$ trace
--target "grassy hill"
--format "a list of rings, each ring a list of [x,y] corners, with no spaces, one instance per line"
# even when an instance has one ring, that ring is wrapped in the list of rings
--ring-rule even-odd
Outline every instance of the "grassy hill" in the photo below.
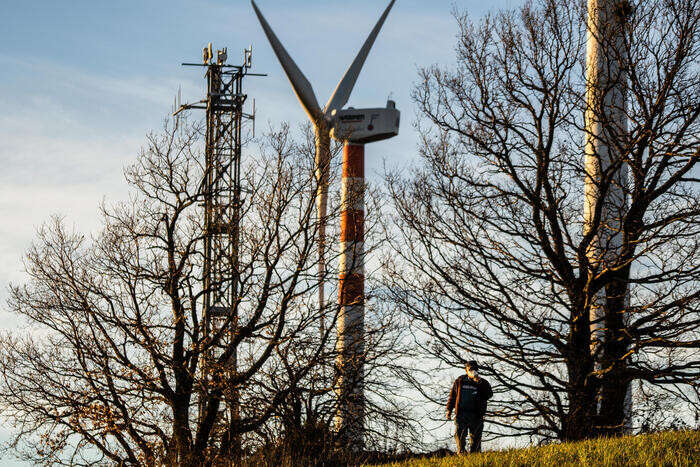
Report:
[[[397,467],[508,466],[614,465],[681,466],[700,465],[700,431],[681,431],[660,433],[611,439],[599,439],[580,442],[512,450],[487,452],[481,454],[427,459],[416,459],[384,465]]]

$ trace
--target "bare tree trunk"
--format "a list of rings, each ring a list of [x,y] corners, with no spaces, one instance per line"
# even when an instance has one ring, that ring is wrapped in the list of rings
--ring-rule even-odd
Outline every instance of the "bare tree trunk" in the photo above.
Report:
[[[596,386],[591,380],[590,375],[593,370],[594,363],[591,354],[585,351],[590,347],[590,323],[586,307],[579,303],[579,310],[578,319],[572,319],[571,327],[570,348],[571,354],[567,360],[567,369],[569,380],[569,408],[562,421],[562,434],[560,438],[567,441],[574,441],[588,438],[593,434],[596,416],[595,410]]]

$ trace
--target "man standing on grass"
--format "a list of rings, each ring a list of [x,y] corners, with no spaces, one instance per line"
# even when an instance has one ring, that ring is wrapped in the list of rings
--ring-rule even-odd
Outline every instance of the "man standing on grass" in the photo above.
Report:
[[[451,419],[453,409],[455,413],[456,432],[455,437],[459,455],[465,452],[464,445],[467,432],[469,433],[470,441],[469,453],[481,452],[481,440],[487,403],[493,394],[490,384],[484,379],[479,377],[477,362],[472,360],[465,364],[466,374],[457,378],[453,384],[447,405],[447,420]]]

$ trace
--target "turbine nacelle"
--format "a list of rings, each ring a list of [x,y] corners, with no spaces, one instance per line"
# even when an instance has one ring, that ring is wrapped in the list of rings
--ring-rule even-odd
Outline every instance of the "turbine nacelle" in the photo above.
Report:
[[[288,53],[258,8],[254,0],[251,0],[251,4],[272,47],[299,100],[313,124],[318,128],[323,121],[333,138],[358,143],[366,143],[390,138],[397,135],[400,115],[393,101],[389,101],[386,108],[357,109],[351,108],[343,109],[347,102],[357,79],[372,46],[395,0],[391,0],[352,63],[337,86],[324,109],[320,108],[311,84]]]
[[[400,113],[395,107],[394,101],[388,100],[386,108],[355,109],[351,107],[343,110],[333,110],[331,118],[331,128],[330,135],[335,139],[352,143],[363,144],[374,142],[394,137],[399,134]]]

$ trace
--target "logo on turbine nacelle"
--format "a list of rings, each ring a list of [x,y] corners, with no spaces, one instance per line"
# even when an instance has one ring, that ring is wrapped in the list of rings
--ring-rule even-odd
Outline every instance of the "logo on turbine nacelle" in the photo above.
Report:
[[[331,135],[334,139],[363,144],[390,138],[397,135],[399,131],[400,112],[396,109],[393,101],[387,101],[387,108],[379,108],[361,109],[349,108],[333,112]]]
[[[350,114],[348,115],[343,115],[339,116],[339,120],[343,123],[357,122],[362,121],[366,118],[364,114]]]

